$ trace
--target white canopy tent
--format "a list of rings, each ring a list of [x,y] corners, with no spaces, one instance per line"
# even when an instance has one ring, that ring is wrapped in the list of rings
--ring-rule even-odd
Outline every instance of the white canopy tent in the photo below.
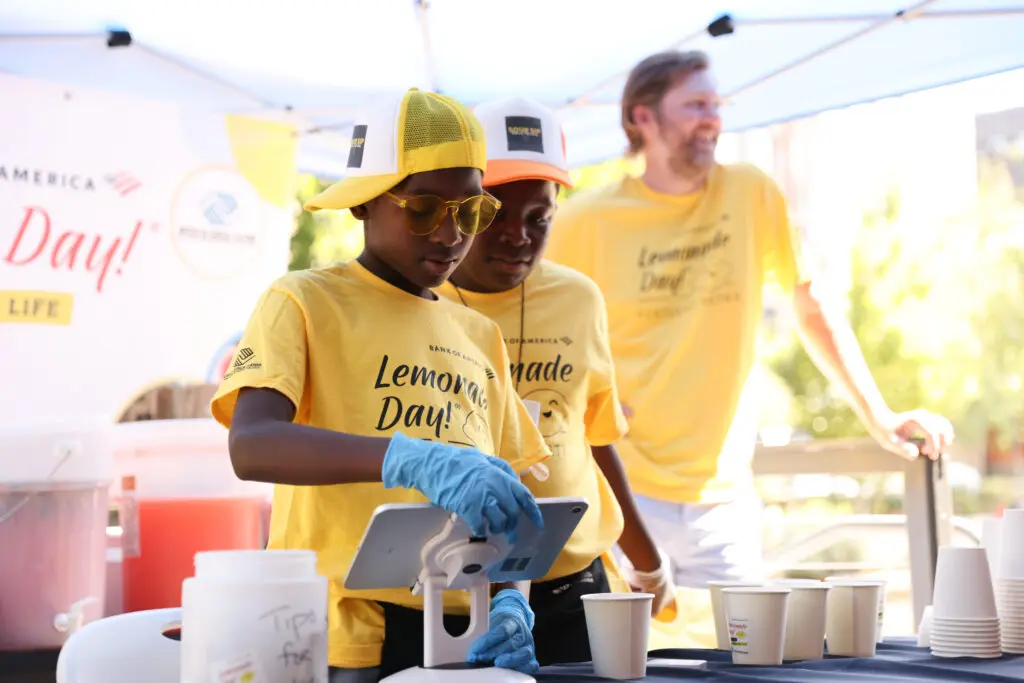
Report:
[[[727,130],[741,130],[840,107],[1024,67],[1024,2],[1001,0],[829,0],[705,0],[633,0],[615,5],[573,0],[333,0],[4,0],[0,5],[0,71],[83,87],[176,101],[184,106],[293,120],[301,134],[299,168],[329,177],[341,174],[353,109],[380,93],[414,86],[444,92],[471,104],[497,96],[525,95],[558,107],[566,129],[571,164],[579,165],[618,156],[624,147],[617,105],[626,71],[643,56],[668,47],[703,49],[711,55],[723,94],[730,99],[724,115]]]

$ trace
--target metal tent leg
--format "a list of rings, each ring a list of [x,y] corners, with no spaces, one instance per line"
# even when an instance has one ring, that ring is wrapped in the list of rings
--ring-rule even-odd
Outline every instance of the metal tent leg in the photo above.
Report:
[[[933,461],[924,456],[909,464],[905,472],[905,505],[910,556],[910,566],[915,629],[921,618],[925,608],[931,603],[939,546],[950,544],[952,535],[952,494],[946,474],[943,460]]]

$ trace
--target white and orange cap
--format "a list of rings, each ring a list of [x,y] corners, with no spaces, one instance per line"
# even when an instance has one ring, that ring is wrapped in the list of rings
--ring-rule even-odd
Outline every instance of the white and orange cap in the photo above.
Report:
[[[483,186],[492,186],[520,180],[537,179],[551,180],[567,188],[573,188],[568,172],[564,132],[553,111],[549,108],[530,99],[518,97],[482,103],[474,108],[473,112],[484,128],[487,142],[487,166],[483,178]]]

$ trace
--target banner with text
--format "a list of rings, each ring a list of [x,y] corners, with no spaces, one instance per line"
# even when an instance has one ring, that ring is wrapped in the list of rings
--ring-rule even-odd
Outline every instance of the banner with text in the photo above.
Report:
[[[71,91],[60,86],[0,75],[0,90],[11,105],[0,109],[0,425],[106,415],[115,419],[141,394],[166,382],[215,382],[222,376],[239,334],[263,288],[287,269],[292,224],[295,139],[290,126],[256,119],[191,112],[168,104],[93,92]]]

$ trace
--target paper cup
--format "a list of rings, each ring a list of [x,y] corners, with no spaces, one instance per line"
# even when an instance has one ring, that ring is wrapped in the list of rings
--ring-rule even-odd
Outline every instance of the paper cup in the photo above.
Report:
[[[876,643],[882,643],[884,640],[884,618],[886,598],[886,590],[887,582],[883,580],[867,579],[862,580],[840,577],[826,577],[824,581],[827,583],[868,583],[880,585],[882,589],[880,593],[877,617],[877,624]]]
[[[604,678],[618,680],[640,679],[646,675],[647,651],[652,605],[654,595],[645,593],[607,593],[582,596],[595,675]]]
[[[786,586],[791,590],[788,602],[783,660],[818,660],[823,658],[827,610],[827,596],[831,586],[827,583],[813,582],[818,585],[804,584]]]
[[[756,581],[721,580],[708,582],[716,632],[717,650],[731,651],[732,647],[722,594],[723,589],[734,587],[756,587],[764,585],[764,582]]]
[[[986,551],[982,548],[944,546],[939,548],[938,559],[934,583],[933,604],[933,618],[975,619],[996,618],[997,614],[995,599]]]
[[[775,586],[793,587],[794,586],[804,586],[808,585],[813,586],[819,586],[824,585],[824,582],[814,579],[802,579],[778,578],[776,579],[769,579],[764,582],[764,585]]]
[[[537,425],[539,421],[541,409],[541,404],[536,401],[525,399],[523,399],[522,402],[526,408],[534,424]]]
[[[539,463],[529,468],[526,472],[520,474],[529,474],[539,481],[546,481],[550,474],[549,468],[543,463]],[[522,401],[528,412],[535,426],[539,423],[541,404],[536,401],[523,399]]]
[[[885,586],[876,582],[850,582],[834,582],[829,592],[827,602],[826,637],[828,653],[832,655],[852,657],[874,657],[876,648],[878,627],[878,605]]]
[[[774,586],[740,587],[725,588],[722,593],[732,648],[732,660],[734,664],[764,666],[781,665],[783,661],[788,602],[791,591],[790,587]]]

